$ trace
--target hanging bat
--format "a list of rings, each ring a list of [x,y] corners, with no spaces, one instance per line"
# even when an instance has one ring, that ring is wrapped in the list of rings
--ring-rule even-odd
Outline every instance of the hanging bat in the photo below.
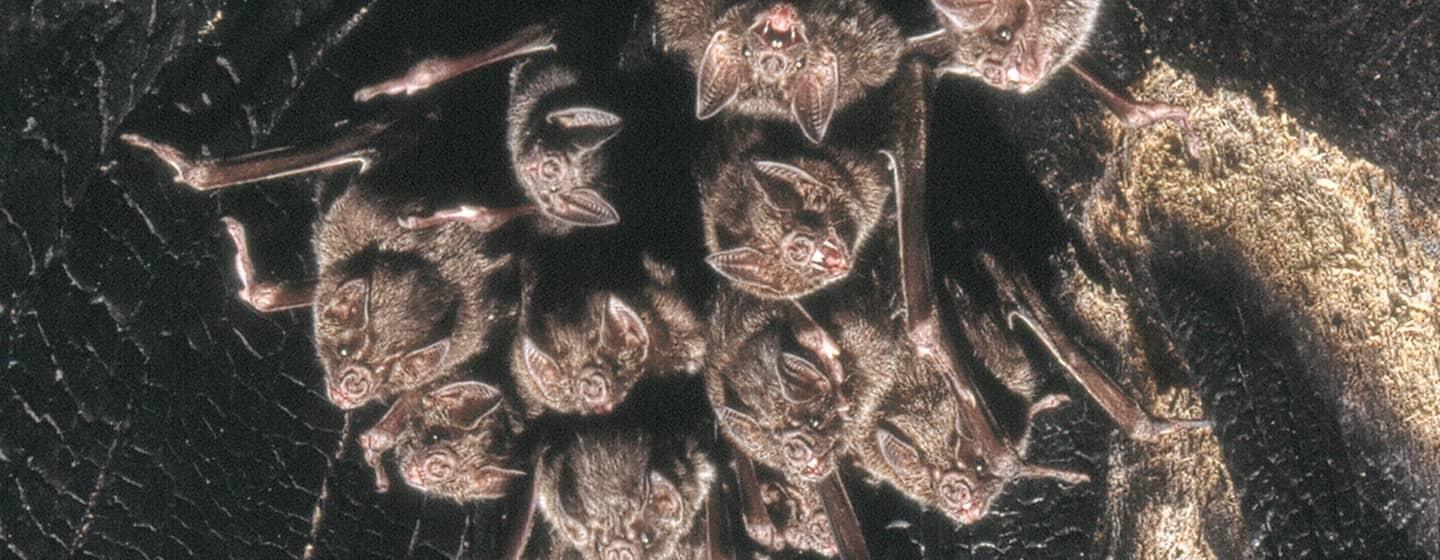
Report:
[[[848,277],[860,252],[879,221],[891,189],[883,157],[877,152],[864,152],[828,145],[796,152],[782,147],[787,143],[756,127],[739,126],[727,131],[695,173],[700,186],[708,264],[733,285],[749,293],[767,299],[795,299],[818,291]]]
[[[761,301],[731,290],[720,293],[710,320],[710,357],[705,368],[706,389],[722,433],[745,455],[780,472],[789,480],[814,483],[835,470],[835,457],[844,450],[841,438],[844,426],[841,392],[847,390],[835,380],[844,378],[844,373],[824,371],[825,363],[814,350],[803,347],[795,330],[800,320],[788,304]]]
[[[684,58],[696,75],[696,117],[705,120],[723,112],[761,119],[795,122],[809,141],[817,144],[824,140],[833,117],[862,96],[890,80],[905,44],[893,19],[864,0],[796,1],[724,0],[655,0],[654,9],[664,50]]]
[[[742,519],[751,538],[767,550],[778,552],[787,549],[812,552],[828,557],[839,555],[831,523],[819,493],[811,484],[793,483],[772,470],[758,470],[751,459],[741,456],[734,461],[742,507]]]
[[[896,160],[898,224],[906,338],[911,351],[890,390],[874,408],[870,419],[860,420],[851,444],[857,446],[862,466],[925,505],[936,508],[963,525],[985,518],[994,500],[1011,480],[1022,478],[1052,478],[1071,485],[1089,481],[1086,474],[1027,464],[1023,459],[1028,436],[1014,446],[1000,434],[975,383],[975,374],[963,364],[941,321],[931,283],[928,240],[924,222],[924,126],[914,128],[914,138]],[[917,119],[925,120],[929,86],[922,63],[915,61],[902,70],[922,84],[911,102]],[[1030,407],[1030,418],[1065,402],[1060,398],[1044,398]],[[1167,430],[1202,426],[1204,422],[1163,423]],[[1110,397],[1091,391],[1104,403]],[[1087,390],[1096,385],[1088,381],[1081,383]]]
[[[521,428],[498,389],[475,380],[451,383],[425,392],[416,391],[403,395],[379,422],[362,436],[362,448],[377,477],[377,486],[383,490],[389,485],[381,460],[386,452],[394,449],[405,483],[424,493],[461,502],[495,499],[507,495],[516,481],[526,475],[524,471],[515,469],[515,443]]]
[[[694,440],[677,438],[673,445],[660,445],[651,434],[636,431],[594,430],[577,434],[563,444],[551,448],[536,466],[538,512],[549,528],[553,557],[563,558],[567,552],[582,557],[610,560],[671,560],[719,557],[716,539],[709,538],[713,527],[710,504],[715,498],[711,491],[716,481],[716,468]]]
[[[512,346],[512,374],[519,395],[531,417],[547,410],[568,414],[608,414],[625,399],[632,387],[643,378],[677,373],[698,374],[705,355],[704,335],[695,313],[677,289],[674,269],[646,257],[643,263],[648,280],[641,287],[621,293],[613,289],[587,291],[563,276],[557,282],[564,294],[541,296],[551,300],[579,300],[577,305],[548,304],[543,314],[531,310],[538,302],[530,286],[522,298],[522,331]],[[527,286],[546,279],[526,278]],[[554,270],[541,275],[560,274]]]
[[[912,47],[939,53],[942,60],[938,68],[941,73],[977,78],[994,88],[1025,94],[1040,88],[1062,68],[1069,68],[1129,128],[1140,128],[1164,121],[1173,121],[1182,129],[1192,158],[1198,159],[1198,140],[1188,122],[1188,112],[1184,108],[1160,103],[1139,102],[1109,88],[1073,59],[1084,47],[1094,31],[1102,0],[930,0],[944,29],[928,35],[911,39]]]
[[[122,135],[124,142],[155,154],[176,171],[176,181],[196,190],[209,190],[296,174],[356,165],[361,169],[344,192],[320,213],[311,240],[320,275],[316,279],[302,282],[270,282],[257,278],[242,223],[225,217],[226,232],[237,249],[234,265],[241,284],[239,298],[261,313],[306,307],[313,309],[315,346],[325,372],[327,395],[336,406],[348,410],[426,385],[488,347],[490,334],[516,316],[514,301],[501,295],[514,280],[510,255],[481,233],[459,225],[420,232],[400,227],[401,209],[425,202],[399,197],[391,187],[399,180],[380,155],[403,150],[418,136],[411,122],[360,124],[342,129],[335,139],[320,145],[294,146],[227,158],[193,158],[171,146],[134,134]]]

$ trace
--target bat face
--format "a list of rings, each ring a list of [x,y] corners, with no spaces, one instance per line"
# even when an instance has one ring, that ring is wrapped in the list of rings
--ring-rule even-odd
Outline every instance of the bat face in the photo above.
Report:
[[[836,53],[826,45],[810,42],[808,24],[802,19],[798,8],[788,3],[774,3],[755,12],[748,22],[742,17],[734,17],[731,28],[718,30],[712,35],[697,71],[697,118],[707,119],[725,109],[738,98],[761,99],[772,105],[783,107],[809,140],[818,143],[823,139],[835,110],[840,78]]]
[[[614,113],[593,106],[568,104],[557,107],[558,100],[567,100],[580,90],[579,73],[550,58],[527,59],[512,70],[507,140],[515,176],[526,195],[544,215],[563,225],[578,227],[598,227],[617,223],[620,215],[603,196],[605,167],[608,159],[604,145],[621,131],[623,119]]]
[[[936,509],[958,523],[969,524],[985,518],[991,505],[1018,468],[1012,455],[990,457],[978,452],[971,429],[961,423],[961,405],[957,394],[943,378],[943,374],[909,352],[897,347],[895,354],[899,357],[894,381],[874,406],[862,403],[859,417],[848,437],[856,450],[859,464],[878,478],[888,482],[923,506]]]
[[[548,216],[565,223],[577,226],[597,227],[616,223],[619,218],[618,212],[604,198],[596,187],[601,180],[606,159],[602,146],[621,131],[621,118],[613,113],[589,107],[571,107],[552,111],[545,116],[543,130],[535,131],[534,140],[515,156],[513,162],[517,178],[527,196]]]
[[[544,408],[571,414],[608,414],[623,400],[643,373],[651,353],[651,331],[641,314],[616,295],[601,293],[589,298],[589,315],[574,325],[563,321],[546,321],[542,326],[552,347],[548,351],[527,334],[518,338],[511,356],[516,382],[525,393],[538,399]]]
[[[833,557],[839,554],[832,532],[831,523],[818,494],[807,484],[793,484],[780,477],[776,477],[761,482],[761,495],[771,519],[783,539],[785,547],[798,550],[812,551],[827,557]]]
[[[780,471],[789,481],[816,482],[833,472],[835,455],[844,451],[843,434],[845,419],[840,410],[841,390],[805,351],[791,346],[788,322],[770,315],[765,308],[743,308],[755,302],[734,296],[721,304],[721,311],[711,320],[718,324],[719,335],[712,332],[712,360],[705,372],[707,390],[721,430],[735,446],[753,460]],[[746,333],[746,328],[758,324],[754,332]],[[724,344],[724,350],[715,350],[717,344]]]
[[[982,79],[995,88],[1027,93],[1039,87],[1060,67],[1065,65],[1082,48],[1092,29],[1099,9],[1100,0],[930,0],[942,22],[956,39],[956,46],[950,60],[942,65],[943,71]]]
[[[717,182],[731,182],[727,186],[707,189],[706,198],[729,196],[734,199],[707,205],[706,227],[707,243],[712,251],[706,262],[735,286],[751,294],[770,299],[797,298],[820,290],[849,276],[854,264],[854,255],[878,219],[886,190],[861,162],[850,166],[808,157],[796,157],[784,162],[763,160],[733,162],[720,171]],[[715,208],[726,205],[742,215],[735,221],[727,220]]]
[[[995,498],[1001,493],[1008,478],[996,474],[984,457],[965,457],[959,430],[950,430],[944,436],[950,449],[941,448],[928,452],[920,447],[918,442],[907,442],[901,428],[894,431],[881,427],[874,432],[873,442],[893,477],[890,481],[916,501],[940,511],[953,520],[962,524],[970,524],[978,521],[987,515]]]
[[[439,375],[451,346],[441,325],[454,307],[453,290],[431,269],[377,265],[370,274],[341,280],[338,284],[322,279],[314,309],[315,344],[325,371],[327,393],[332,403],[346,411],[373,401],[387,398],[400,391],[425,384]]]
[[[499,389],[479,382],[460,382],[444,386],[425,394],[421,399],[420,412],[407,433],[401,436],[397,454],[400,459],[400,469],[407,484],[425,493],[450,498],[460,502],[500,498],[507,494],[513,481],[525,477],[525,472],[508,468],[512,458],[513,446],[506,412],[502,409],[502,398]]]
[[[696,524],[714,479],[714,469],[691,444],[683,456],[675,460],[658,459],[647,437],[634,433],[610,433],[579,439],[558,453],[547,456],[540,466],[538,508],[551,525],[556,539],[586,557],[622,560],[675,557],[682,541]]]

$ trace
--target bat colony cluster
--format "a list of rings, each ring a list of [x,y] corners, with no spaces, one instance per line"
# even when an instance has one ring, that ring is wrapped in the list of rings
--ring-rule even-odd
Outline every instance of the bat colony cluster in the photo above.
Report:
[[[379,491],[388,489],[387,454],[410,488],[461,502],[529,492],[507,554],[623,560],[728,556],[725,504],[734,498],[746,533],[759,548],[861,558],[868,555],[839,473],[859,473],[870,484],[887,485],[962,525],[980,521],[1009,481],[1027,476],[1083,484],[1088,475],[1026,463],[1026,437],[1013,442],[1000,431],[976,387],[974,363],[1002,379],[1031,368],[1014,329],[1023,326],[1131,437],[1147,438],[1208,423],[1153,418],[1116,387],[1064,333],[1028,280],[1004,260],[981,254],[981,267],[994,278],[1002,310],[978,312],[953,282],[933,290],[923,211],[928,104],[937,74],[976,77],[997,88],[1028,93],[1068,66],[1130,125],[1185,118],[1183,109],[1133,101],[1105,90],[1073,62],[1093,24],[1100,0],[932,0],[939,30],[907,40],[891,17],[864,0],[654,0],[649,30],[652,51],[682,62],[695,76],[695,118],[714,122],[692,170],[699,193],[710,288],[702,297],[682,289],[675,266],[647,256],[589,266],[547,256],[547,246],[561,245],[625,221],[628,209],[616,206],[609,162],[628,118],[593,100],[584,69],[569,63],[552,22],[524,28],[500,44],[466,56],[422,61],[402,76],[357,90],[355,102],[415,93],[472,70],[513,59],[505,141],[522,205],[451,205],[396,194],[388,157],[413,145],[415,122],[404,119],[348,126],[327,143],[224,158],[192,158],[174,147],[131,133],[121,138],[174,168],[175,181],[200,191],[359,164],[348,188],[322,208],[311,238],[319,276],[306,282],[272,282],[256,277],[240,222],[223,218],[236,251],[239,297],[259,312],[309,307],[329,401],[343,410],[387,402],[389,411],[359,439]],[[699,376],[714,414],[689,432],[607,422],[638,385]],[[492,350],[508,358],[508,371],[478,381],[469,364]],[[539,441],[529,437],[532,424],[557,417],[574,420]],[[1053,394],[1031,404],[1031,416],[1066,402]],[[973,361],[958,356],[954,335],[965,337]],[[536,511],[547,529],[528,542]],[[955,310],[956,324],[942,324],[942,306]]]

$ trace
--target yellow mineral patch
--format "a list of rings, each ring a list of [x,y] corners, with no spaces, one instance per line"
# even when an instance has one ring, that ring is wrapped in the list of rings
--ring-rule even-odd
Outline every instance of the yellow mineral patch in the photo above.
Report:
[[[1115,184],[1093,188],[1080,221],[1087,242],[1116,245],[1123,254],[1149,255],[1149,228],[1158,223],[1179,224],[1199,238],[1234,246],[1247,272],[1258,282],[1268,301],[1300,314],[1304,328],[1320,343],[1318,350],[1329,371],[1316,371],[1341,409],[1340,421],[1348,439],[1356,443],[1383,437],[1385,448],[1408,466],[1411,490],[1440,485],[1440,318],[1433,301],[1440,287],[1440,222],[1375,164],[1346,154],[1278,109],[1271,93],[1262,108],[1245,95],[1221,90],[1204,93],[1192,78],[1158,62],[1145,80],[1130,92],[1137,98],[1188,107],[1206,159],[1197,166],[1186,161],[1179,133],[1169,124],[1132,132],[1111,117],[1105,126],[1113,147],[1107,163]],[[1439,505],[1431,504],[1421,524],[1434,522]],[[1071,286],[1081,300],[1086,296],[1083,286]]]

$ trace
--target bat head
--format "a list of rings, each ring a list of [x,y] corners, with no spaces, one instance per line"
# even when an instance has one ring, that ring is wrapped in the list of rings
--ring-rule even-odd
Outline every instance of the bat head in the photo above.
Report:
[[[458,300],[453,289],[432,266],[403,259],[376,264],[368,273],[321,279],[314,308],[315,345],[325,371],[327,393],[331,402],[342,409],[349,410],[425,383],[442,374],[450,348],[448,327]]]
[[[524,477],[525,472],[507,468],[512,459],[512,445],[501,392],[490,385],[471,381],[450,384],[428,392],[421,398],[419,419],[399,444],[400,469],[406,482],[422,492],[463,502],[498,498],[506,495],[514,480]]]
[[[1042,85],[1082,47],[1090,32],[1099,2],[1091,0],[1073,1],[1038,0],[930,0],[942,22],[958,40],[950,61],[942,64],[942,71],[979,78],[996,88],[1026,93]]]
[[[547,114],[535,141],[527,143],[522,151],[515,155],[515,173],[526,194],[546,216],[572,226],[593,227],[612,225],[619,221],[619,213],[600,193],[600,181],[604,170],[605,156],[601,148],[621,131],[622,121],[619,116],[604,110],[582,106],[553,110]]]
[[[976,456],[968,452],[963,433],[953,415],[927,414],[922,423],[916,423],[920,418],[888,418],[890,427],[880,426],[873,432],[872,442],[889,471],[891,482],[920,503],[933,507],[960,524],[972,524],[987,516],[995,500],[1013,476],[1013,470],[992,458]],[[937,431],[932,424],[950,427]]]
[[[738,99],[764,98],[762,102],[787,107],[790,116],[810,141],[818,143],[823,140],[835,110],[840,78],[837,57],[828,47],[812,42],[800,10],[792,4],[778,1],[759,11],[748,21],[736,19],[737,27],[716,31],[712,36],[697,70],[697,118],[707,119],[728,108]]]
[[[556,320],[547,321],[540,327],[546,330],[545,340],[552,341],[553,346],[549,352],[528,334],[518,337],[512,355],[514,378],[526,393],[538,399],[544,408],[570,414],[607,414],[622,402],[645,370],[651,351],[650,328],[639,312],[615,294],[600,293],[589,298],[589,315],[574,323]]]
[[[790,483],[781,476],[762,484],[761,493],[767,510],[784,540],[786,548],[815,552],[825,557],[837,557],[839,552],[834,539],[830,520],[816,491],[810,485]]]
[[[694,463],[697,452],[675,463],[655,459],[648,439],[632,433],[592,439],[581,439],[558,454],[548,457],[541,465],[538,506],[558,537],[586,557],[618,560],[673,557],[679,542],[688,534],[704,504],[713,476],[713,467]]]
[[[835,456],[844,449],[842,436],[845,420],[839,406],[840,390],[815,362],[799,355],[781,350],[778,329],[771,328],[743,346],[738,358],[727,371],[712,372],[726,379],[728,390],[744,411],[720,402],[716,409],[718,422],[722,430],[736,446],[754,460],[782,472],[788,480],[816,482],[830,474],[835,467]]]
[[[800,165],[771,161],[753,161],[747,181],[758,205],[754,210],[764,215],[757,221],[765,226],[750,228],[750,239],[738,239],[738,246],[713,253],[705,259],[711,267],[739,288],[758,296],[778,299],[801,297],[846,278],[854,265],[852,244],[860,237],[860,227],[845,191],[817,178],[801,166],[819,167],[818,163],[805,160],[795,160]]]

